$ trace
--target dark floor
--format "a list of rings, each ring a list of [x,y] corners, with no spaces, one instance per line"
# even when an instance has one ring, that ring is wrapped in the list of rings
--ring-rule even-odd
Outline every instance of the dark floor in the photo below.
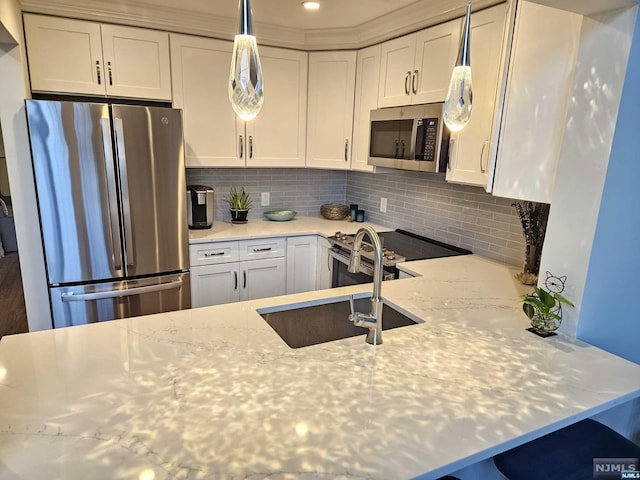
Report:
[[[0,338],[5,335],[28,332],[28,328],[19,263],[19,257],[17,252],[6,253],[6,257],[0,258]]]

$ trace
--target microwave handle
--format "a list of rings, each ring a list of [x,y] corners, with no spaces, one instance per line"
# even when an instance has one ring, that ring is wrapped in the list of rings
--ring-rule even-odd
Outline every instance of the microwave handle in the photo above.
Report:
[[[410,150],[408,159],[411,160],[415,160],[416,158],[416,151],[417,133],[418,123],[419,119],[415,118],[413,120],[412,132],[411,135],[411,139]],[[403,157],[404,159],[404,154]]]

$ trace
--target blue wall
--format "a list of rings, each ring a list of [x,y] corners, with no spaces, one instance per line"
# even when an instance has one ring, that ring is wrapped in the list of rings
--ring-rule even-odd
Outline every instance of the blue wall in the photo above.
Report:
[[[619,113],[596,230],[577,333],[578,338],[625,358],[640,364],[640,25],[639,16],[636,23]]]

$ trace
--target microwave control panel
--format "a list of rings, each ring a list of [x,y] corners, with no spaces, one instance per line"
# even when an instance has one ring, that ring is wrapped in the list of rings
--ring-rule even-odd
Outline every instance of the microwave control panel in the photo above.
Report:
[[[433,162],[436,160],[437,148],[438,118],[418,118],[417,123],[416,135],[415,156],[416,160]]]

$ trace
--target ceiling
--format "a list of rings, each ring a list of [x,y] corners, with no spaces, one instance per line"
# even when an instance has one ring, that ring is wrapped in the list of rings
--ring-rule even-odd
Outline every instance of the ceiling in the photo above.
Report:
[[[411,32],[464,15],[467,0],[320,0],[321,6],[319,10],[310,12],[301,7],[302,0],[253,0],[251,4],[253,12],[254,32],[262,44],[309,50],[360,48]],[[238,0],[19,0],[24,11],[165,30],[228,39],[232,39],[238,29]],[[473,9],[478,10],[507,0],[473,0]]]

